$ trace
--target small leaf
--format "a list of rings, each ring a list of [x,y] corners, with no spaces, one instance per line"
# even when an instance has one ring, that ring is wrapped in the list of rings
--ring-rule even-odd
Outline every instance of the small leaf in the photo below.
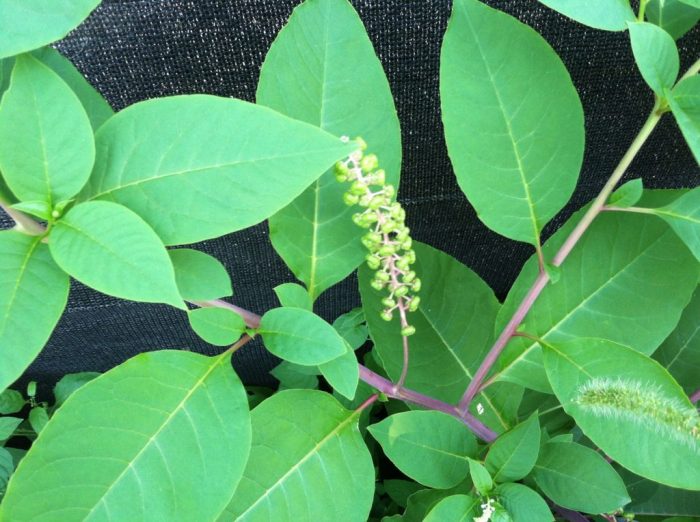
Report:
[[[37,434],[41,433],[49,421],[49,417],[47,412],[45,408],[41,407],[36,407],[31,409],[29,413],[28,420],[32,428]]]
[[[226,346],[231,345],[238,340],[246,329],[246,324],[242,317],[231,310],[217,307],[206,307],[188,311],[188,318],[192,328],[202,339],[211,344],[218,346]]]
[[[700,517],[700,491],[690,491],[683,489],[671,488],[642,478],[623,469],[620,473],[627,485],[632,501],[626,508],[627,512],[643,515],[680,515]]]
[[[429,512],[427,516],[424,520],[426,522],[471,522],[477,518],[473,516],[477,514],[480,500],[469,495],[464,495],[460,494],[450,496],[439,501]]]
[[[630,6],[629,0],[586,0],[585,2],[566,0],[538,0],[543,4],[580,23],[598,29],[613,31],[622,31],[626,29],[626,22],[635,21],[635,16]]]
[[[491,446],[486,456],[485,465],[496,482],[510,482],[522,479],[531,471],[537,459],[540,445],[540,429],[537,412],[508,432],[500,436]]]
[[[317,376],[318,372],[315,367],[309,367],[298,365],[287,361],[283,361],[269,372],[280,382],[279,391],[290,389],[318,389],[319,383]]]
[[[514,522],[553,522],[554,518],[545,500],[535,491],[524,485],[516,483],[506,483],[498,486],[496,490],[496,494],[503,505],[511,516]]]
[[[683,79],[670,92],[666,91],[666,98],[685,139],[697,162],[700,162],[700,74]]]
[[[26,391],[27,395],[30,399],[30,401],[34,399],[36,397],[37,391],[37,382],[35,381],[31,381],[27,384],[27,388]]]
[[[136,301],[167,303],[178,308],[186,309],[176,285],[174,271],[166,250],[159,238],[143,220],[126,208],[114,203],[100,201],[83,203],[76,206],[57,222],[51,232],[49,244],[52,256],[59,266],[77,280],[103,293]]]
[[[6,415],[19,412],[24,406],[26,402],[21,393],[12,389],[5,389],[0,395],[0,414]]]
[[[657,209],[653,209],[654,214],[666,221],[669,225],[684,242],[700,262],[700,186],[681,196],[668,205]],[[700,103],[697,108],[700,110]]]
[[[646,18],[651,22],[657,25],[669,33],[673,38],[677,40],[693,27],[700,19],[700,10],[685,3],[679,0],[650,0],[646,9]]]
[[[635,205],[639,201],[643,194],[643,182],[641,178],[636,178],[625,183],[616,190],[610,197],[608,203],[609,205],[618,207],[625,208]]]
[[[494,485],[492,477],[482,463],[470,458],[468,459],[469,465],[470,475],[475,488],[480,496],[488,496],[492,490]]]
[[[424,488],[416,482],[398,479],[388,479],[383,481],[384,489],[389,497],[399,506],[405,508],[409,497],[414,493]]]
[[[0,108],[0,169],[9,188],[22,201],[46,201],[51,209],[56,202],[69,199],[77,194],[88,180],[95,158],[95,148],[92,129],[86,113],[77,97],[58,75],[30,55],[24,55],[16,58],[9,90],[4,94]]]
[[[628,24],[633,54],[641,75],[649,86],[657,95],[663,96],[663,90],[674,86],[679,71],[679,57],[675,42],[667,32],[654,24],[642,22],[632,22]]]
[[[15,467],[12,455],[7,448],[0,447],[0,498],[5,490],[7,484],[11,475],[15,468]]]
[[[197,250],[182,248],[168,251],[175,273],[175,277],[180,294],[183,299],[191,301],[205,301],[233,295],[230,277],[226,269],[216,258]]]
[[[263,315],[258,331],[261,335],[267,349],[276,356],[291,362],[303,365],[318,365],[332,360],[344,354],[346,350],[346,343],[333,327],[311,312],[297,308],[277,308],[269,311]]]
[[[368,330],[364,313],[363,308],[356,308],[342,315],[333,322],[333,326],[338,332],[348,343],[353,351],[359,348],[368,340]]]
[[[346,343],[346,350],[344,354],[328,362],[319,365],[319,369],[321,373],[331,386],[342,395],[351,400],[355,397],[356,392],[359,380],[359,368],[356,356],[350,345]]]
[[[283,307],[289,307],[300,308],[305,310],[312,311],[313,307],[313,303],[311,298],[307,291],[300,285],[293,283],[285,283],[274,288],[275,293]]]
[[[358,429],[359,412],[346,410],[331,396],[323,392],[306,390],[289,390],[277,394],[266,400],[252,411],[253,439],[251,454],[242,480],[225,512],[219,517],[220,521],[286,520],[290,521],[339,520],[350,522],[365,522],[369,515],[374,493],[374,469],[371,457]]]
[[[15,430],[23,420],[22,418],[10,417],[0,417],[0,443],[1,443],[11,437]]]
[[[436,411],[411,411],[392,415],[380,422],[367,427],[370,434],[379,442],[387,457],[405,474],[416,481],[429,487],[444,489],[457,485],[469,475],[469,466],[468,457],[475,457],[477,452],[476,440],[467,427],[458,420],[444,413]]]
[[[568,509],[594,514],[614,511],[630,502],[624,483],[609,463],[600,455],[590,448],[574,443],[549,441],[543,448],[533,472],[534,481],[552,501]]]
[[[67,374],[58,381],[54,387],[53,392],[56,402],[57,407],[62,405],[73,393],[84,385],[101,375],[99,372],[81,372],[79,373]]]
[[[23,201],[11,205],[11,208],[36,217],[47,222],[51,216],[52,209],[47,201]]]
[[[61,39],[82,22],[100,2],[100,0],[62,0],[58,2],[43,0],[4,0],[0,5],[0,58],[14,55],[34,49]]]

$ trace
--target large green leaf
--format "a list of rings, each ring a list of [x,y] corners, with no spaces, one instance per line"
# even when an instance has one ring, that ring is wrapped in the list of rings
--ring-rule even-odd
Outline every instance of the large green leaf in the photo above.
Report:
[[[544,356],[545,368],[554,392],[568,414],[572,416],[585,435],[604,452],[621,465],[639,475],[673,487],[700,490],[700,453],[698,447],[700,440],[700,416],[682,389],[659,363],[632,349],[606,340],[581,338],[546,346]]]
[[[189,352],[161,351],[139,355],[87,384],[74,393],[56,413],[21,463],[10,483],[1,511],[3,520],[59,520],[63,522],[109,520],[159,520],[177,521],[212,520],[224,508],[242,475],[250,448],[251,430],[245,390],[230,366],[230,354],[211,358]]]
[[[589,0],[585,1],[557,0],[539,0],[540,2],[574,20],[588,26],[599,29],[613,31],[621,31],[626,29],[626,22],[635,20],[635,16],[630,6],[629,0]]]
[[[433,411],[410,411],[392,415],[380,422],[369,426],[368,430],[380,444],[386,455],[403,473],[420,483],[433,488],[445,489],[455,486],[464,480],[469,475],[469,457],[475,457],[478,450],[476,440],[467,427],[457,419],[441,412]]]
[[[512,239],[538,244],[541,229],[566,203],[574,189],[583,157],[584,139],[583,113],[580,101],[565,67],[552,48],[534,30],[511,17],[473,0],[456,0],[442,47],[440,69],[440,88],[442,113],[448,150],[460,186],[484,223],[496,232]]]
[[[522,484],[516,483],[506,483],[501,485],[495,490],[501,504],[505,507],[512,518],[512,522],[552,522],[554,518],[546,502],[537,492]]]
[[[18,378],[40,352],[58,321],[66,305],[69,289],[69,277],[59,269],[51,258],[48,247],[38,237],[30,236],[14,231],[2,231],[0,235],[0,390],[3,390]]]
[[[177,287],[173,268],[166,250],[159,238],[141,218],[126,208],[114,203],[102,201],[93,201],[77,205],[58,221],[51,232],[49,246],[53,258],[62,269],[79,281],[101,292],[121,298],[138,301],[167,303],[179,308],[186,309]]]
[[[344,354],[347,349],[347,343],[334,328],[312,312],[298,308],[275,308],[265,313],[261,319],[258,331],[261,335],[267,349],[272,353],[285,360],[302,365],[315,365],[328,362]]]
[[[628,23],[633,54],[641,75],[649,86],[657,95],[662,96],[664,89],[674,87],[679,70],[679,57],[675,42],[668,33],[654,24],[643,22]]]
[[[230,278],[226,269],[216,258],[197,250],[180,248],[168,251],[175,273],[175,277],[179,291],[183,299],[191,301],[205,301],[227,296],[231,296],[233,292]]]
[[[688,248],[693,252],[696,258],[700,261],[700,186],[684,194],[669,204],[661,208],[653,209],[653,213],[666,221],[669,225],[685,243]],[[698,98],[700,102],[700,90]],[[700,103],[698,107],[700,112]]]
[[[670,92],[666,90],[666,96],[670,107],[688,145],[695,157],[696,161],[700,162],[700,74],[683,79]]]
[[[89,119],[78,98],[63,80],[48,67],[30,55],[24,55],[16,58],[9,90],[4,94],[0,108],[0,169],[8,186],[21,201],[47,201],[52,207],[55,203],[71,198],[79,192],[89,177],[95,157],[95,147]]]
[[[422,281],[420,309],[409,316],[410,323],[416,327],[416,333],[409,338],[410,357],[406,386],[451,403],[458,401],[489,348],[492,340],[494,323],[499,304],[492,291],[474,272],[448,255],[424,244],[414,242],[417,260],[414,267]],[[362,301],[371,335],[388,375],[395,380],[399,378],[403,365],[402,342],[398,317],[389,323],[378,317],[382,309],[381,299],[384,295],[370,287],[372,272],[365,266],[359,272]],[[517,404],[510,404],[510,399],[518,399],[519,393],[513,386],[494,387],[479,395],[472,405],[472,413],[479,414],[477,403],[484,407],[482,420],[499,433],[511,428]]]
[[[700,323],[698,319],[700,315],[700,288],[695,291],[690,302],[684,311],[679,322],[674,330],[652,356],[665,367],[689,395],[700,387]]]
[[[467,495],[458,494],[447,497],[439,501],[429,512],[424,521],[427,522],[471,522],[476,518],[473,516],[477,514],[481,501],[477,498]]]
[[[359,412],[346,410],[331,396],[322,392],[306,390],[289,390],[275,395],[261,403],[252,411],[253,439],[251,454],[242,480],[229,505],[218,520],[255,521],[273,520],[277,522],[309,520],[336,520],[364,522],[369,514],[374,492],[374,469],[371,457],[358,429]]]
[[[534,481],[552,501],[566,508],[594,514],[614,511],[628,503],[630,500],[623,481],[613,468],[602,456],[592,449],[575,443],[551,441],[545,444],[533,472]]]
[[[54,0],[3,0],[0,4],[0,58],[7,57],[31,50],[61,39],[82,22],[100,2],[100,0],[62,0],[58,2]]]
[[[700,492],[667,487],[637,476],[623,469],[621,475],[625,481],[632,500],[626,510],[635,514],[650,515],[675,515],[700,517]]]
[[[267,108],[238,100],[205,95],[189,95],[163,98],[140,102],[120,112],[103,125],[96,135],[97,153],[93,174],[82,197],[92,199],[107,199],[123,204],[143,217],[168,245],[190,243],[223,235],[259,223],[289,203],[336,161],[350,152],[354,147],[311,125],[290,119]]]
[[[261,70],[256,101],[286,115],[315,125],[335,135],[360,136],[367,142],[370,152],[377,154],[387,174],[387,181],[398,187],[401,156],[400,128],[389,85],[361,21],[347,0],[308,0],[295,9],[288,23],[280,32],[270,49]],[[333,172],[329,171],[318,179],[300,196],[270,219],[270,234],[274,247],[297,277],[305,283],[312,298],[344,278],[362,262],[365,254],[360,238],[362,231],[351,220],[353,210],[344,204],[342,194],[348,188],[335,180]]]
[[[700,19],[700,9],[690,6],[679,0],[650,0],[646,9],[646,16],[649,21],[659,26],[673,36],[677,40],[693,27]]]
[[[510,482],[522,479],[531,471],[537,459],[540,445],[540,428],[537,414],[533,414],[528,419],[500,437],[491,445],[485,459],[485,466],[492,475],[494,480],[498,482]]]
[[[698,263],[686,247],[664,223],[654,216],[624,213],[604,213],[596,219],[561,267],[559,281],[546,287],[527,315],[521,329],[551,342],[558,342],[572,338],[596,336],[623,343],[643,353],[651,354],[674,328],[697,283],[698,277]],[[540,346],[532,341],[521,337],[512,339],[501,358],[497,378],[517,383],[542,391],[549,391],[542,364]],[[537,276],[538,270],[537,258],[533,257],[525,265],[505,301],[497,322],[498,332],[506,324]],[[544,246],[545,258],[551,258],[580,218],[583,212],[578,212]]]
[[[103,97],[85,78],[67,58],[51,47],[45,47],[32,52],[33,56],[58,74],[73,91],[81,102],[86,112],[94,130],[97,130],[101,124],[113,115],[114,111],[108,103]]]

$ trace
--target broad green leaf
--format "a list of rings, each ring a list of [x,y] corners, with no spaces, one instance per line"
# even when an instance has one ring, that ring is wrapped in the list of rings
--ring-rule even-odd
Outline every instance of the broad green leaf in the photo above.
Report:
[[[344,354],[330,361],[320,364],[318,368],[323,376],[334,389],[350,400],[354,398],[357,388],[359,380],[359,368],[357,359],[352,348],[346,341],[346,350]]]
[[[545,346],[544,361],[547,375],[554,391],[567,413],[572,416],[585,435],[616,462],[638,475],[673,487],[700,490],[700,453],[697,448],[700,441],[700,416],[681,388],[658,362],[625,346],[601,339],[580,338]]]
[[[118,297],[137,301],[166,303],[182,309],[186,309],[176,285],[174,271],[166,250],[159,238],[141,218],[126,208],[114,203],[102,201],[94,201],[77,205],[55,224],[51,232],[49,244],[53,258],[62,269],[79,281],[101,292]]]
[[[253,521],[272,520],[278,522],[308,520],[336,520],[364,522],[368,517],[374,494],[374,469],[371,457],[358,429],[359,412],[346,410],[329,395],[319,391],[290,390],[276,394],[262,403],[252,411],[253,439],[251,455],[242,480],[231,501],[219,520]]]
[[[5,490],[10,477],[15,468],[12,455],[6,448],[0,446],[0,498],[5,491]]]
[[[492,343],[493,327],[499,304],[492,291],[475,273],[448,255],[421,243],[414,242],[417,260],[413,268],[422,280],[421,305],[417,311],[409,315],[409,322],[416,327],[416,333],[409,338],[410,360],[406,386],[452,404],[458,401]],[[399,319],[386,323],[379,316],[382,309],[381,299],[385,295],[372,289],[370,284],[372,273],[366,266],[359,271],[361,297],[370,332],[388,374],[394,382],[399,378],[403,363]],[[513,425],[520,391],[513,385],[502,387],[495,385],[479,395],[472,405],[472,413],[479,416],[491,429],[500,432],[506,431]],[[484,409],[483,415],[476,409],[479,403]]]
[[[388,496],[398,505],[405,508],[407,504],[408,498],[409,496],[418,491],[424,488],[416,482],[398,479],[388,479],[383,481],[383,487]]]
[[[4,415],[19,412],[25,405],[26,401],[20,392],[12,389],[5,389],[0,395],[0,414]],[[0,238],[4,237],[0,233]]]
[[[0,444],[4,441],[11,437],[15,430],[23,420],[22,418],[10,417],[0,417]]]
[[[102,126],[96,135],[97,152],[93,174],[82,197],[115,201],[128,207],[149,223],[167,245],[186,244],[216,237],[257,224],[288,204],[337,160],[348,154],[354,147],[311,125],[290,119],[267,108],[238,100],[205,95],[188,95],[155,99],[137,103],[118,113]]]
[[[476,490],[480,496],[488,496],[492,490],[494,485],[493,480],[489,472],[483,464],[473,459],[468,459],[469,464],[470,476]]]
[[[544,289],[523,322],[520,329],[550,342],[561,342],[572,338],[595,336],[626,344],[645,354],[651,354],[674,328],[698,281],[698,265],[691,253],[667,226],[654,216],[609,211],[597,217],[562,265],[560,281]],[[500,358],[496,378],[520,384],[544,392],[550,391],[541,361],[541,351],[538,344],[525,338],[513,338]],[[525,265],[513,286],[499,314],[496,331],[500,331],[510,318],[537,276],[538,270],[537,260],[534,255]],[[580,210],[544,245],[545,258],[551,258],[582,216]]]
[[[14,58],[5,58],[0,60],[0,101],[2,98],[3,94],[9,86],[11,76],[11,72],[14,65]]]
[[[700,19],[700,10],[685,3],[679,0],[650,0],[646,9],[646,18],[651,22],[659,26],[670,34],[673,38],[677,40],[693,27]]]
[[[191,301],[205,301],[233,295],[233,291],[230,278],[226,269],[216,258],[197,250],[189,249],[176,249],[168,251],[174,270],[176,282],[180,293],[183,299]]]
[[[687,394],[693,393],[700,385],[700,335],[700,324],[697,320],[700,316],[700,289],[696,289],[690,302],[684,311],[679,322],[674,330],[653,355],[654,359],[663,365],[682,387]]]
[[[113,109],[103,97],[85,78],[67,58],[51,47],[45,47],[32,52],[33,56],[59,75],[78,97],[95,131],[108,119],[114,114]]]
[[[272,353],[285,360],[302,365],[318,365],[332,360],[344,354],[346,350],[346,343],[333,327],[316,315],[309,311],[297,308],[275,308],[263,314],[258,331],[261,335],[266,348]]]
[[[20,464],[10,483],[0,514],[3,520],[59,520],[63,522],[109,520],[156,520],[178,521],[213,520],[228,502],[243,472],[250,448],[251,430],[245,390],[230,366],[230,354],[211,358],[189,352],[159,351],[139,355],[90,382],[74,393],[55,414]]]
[[[480,503],[480,499],[467,495],[453,495],[439,501],[429,512],[424,522],[471,522],[476,518],[473,516],[477,514]]]
[[[280,303],[284,307],[293,307],[311,311],[313,310],[313,303],[310,296],[304,288],[297,284],[293,283],[284,283],[274,288],[275,293]]]
[[[460,186],[484,223],[493,230],[509,238],[538,245],[541,228],[565,205],[575,188],[583,156],[584,140],[583,112],[580,101],[565,66],[547,42],[532,29],[507,14],[495,10],[475,0],[456,0],[442,47],[440,63],[440,90],[442,114],[448,151]]]
[[[617,207],[627,208],[634,205],[639,201],[643,194],[644,189],[642,178],[636,178],[625,183],[612,193],[607,204]]]
[[[214,307],[205,307],[189,311],[188,316],[189,322],[192,328],[202,339],[211,344],[218,346],[227,346],[232,344],[239,339],[246,329],[246,323],[240,315],[229,309]]]
[[[622,470],[621,474],[627,485],[632,501],[626,508],[628,512],[645,515],[683,515],[700,517],[700,492],[682,489],[670,488],[634,475],[626,470]]]
[[[54,387],[53,392],[57,406],[61,406],[73,393],[84,385],[101,375],[99,372],[81,372],[79,373],[67,374],[58,381]]]
[[[368,339],[368,331],[363,309],[359,307],[339,316],[333,323],[333,326],[338,332],[348,343],[353,350],[360,348]]]
[[[388,181],[398,188],[401,158],[400,128],[389,84],[362,23],[352,6],[345,0],[315,0],[305,2],[298,6],[271,46],[261,70],[257,93],[257,102],[296,119],[315,125],[337,136],[361,137],[367,142],[370,152],[377,154]],[[348,187],[336,181],[332,171],[327,171],[290,204],[270,218],[270,237],[276,250],[298,278],[305,283],[312,299],[351,273],[363,260],[366,252],[360,240],[363,231],[350,220],[354,210],[345,205],[341,196]]]
[[[380,422],[369,426],[368,430],[380,444],[386,455],[403,473],[420,483],[430,487],[444,489],[457,485],[469,475],[469,457],[475,457],[477,453],[476,439],[465,425],[455,418],[439,411],[410,411],[392,415]]]
[[[28,420],[33,430],[38,434],[43,431],[43,430],[49,421],[49,417],[47,412],[45,408],[41,407],[35,407],[30,410],[28,417]]]
[[[522,479],[531,471],[537,459],[540,445],[540,428],[537,414],[533,414],[526,420],[508,432],[502,435],[490,446],[484,463],[496,482],[510,482]]]
[[[641,75],[649,86],[657,95],[662,96],[664,89],[671,88],[675,84],[679,70],[679,57],[675,42],[668,32],[653,24],[644,22],[632,22],[628,24],[633,54]]]
[[[58,3],[54,0],[3,0],[0,4],[0,58],[11,56],[37,48],[61,39],[84,20],[100,2],[100,0],[62,0]]]
[[[316,389],[320,386],[317,376],[318,372],[316,368],[297,365],[287,361],[283,361],[269,372],[279,381],[279,390],[294,389]]]
[[[534,481],[552,501],[566,508],[593,514],[614,511],[628,503],[630,500],[623,482],[611,465],[602,456],[592,449],[575,443],[550,441],[542,447],[542,451],[533,471]]]
[[[669,225],[684,242],[700,262],[700,186],[686,193],[666,206],[657,209],[653,209],[653,213],[666,221]],[[700,101],[700,90],[698,100]],[[700,110],[700,103],[698,106]]]
[[[700,9],[700,0],[679,0],[683,3],[693,7],[697,9]]]
[[[666,91],[666,97],[676,120],[688,145],[695,157],[696,161],[700,162],[700,74],[683,79],[670,92]]]
[[[30,55],[23,55],[16,58],[9,90],[3,97],[0,106],[0,169],[8,186],[19,199],[25,201],[40,200],[47,201],[51,207],[62,200],[70,199],[80,191],[88,179],[95,159],[95,145],[89,120],[78,98],[63,80],[52,70]]]
[[[41,242],[41,237],[30,236],[14,231],[2,231],[0,235],[0,361],[0,390],[4,390],[20,376],[43,348],[60,317],[66,305],[69,290],[69,277],[56,266],[51,258],[48,246]]]
[[[425,518],[432,509],[442,500],[455,494],[466,494],[470,492],[471,486],[467,481],[454,488],[447,490],[424,489],[413,494],[408,498],[406,510],[403,515],[403,522],[424,522]]]
[[[500,502],[507,510],[512,518],[513,522],[553,522],[554,518],[545,500],[535,491],[524,485],[516,483],[506,483],[497,487],[496,492]]]
[[[626,22],[635,21],[635,16],[630,6],[629,0],[588,0],[584,1],[576,0],[538,0],[543,4],[580,23],[598,29],[613,31],[622,31],[626,29]]]

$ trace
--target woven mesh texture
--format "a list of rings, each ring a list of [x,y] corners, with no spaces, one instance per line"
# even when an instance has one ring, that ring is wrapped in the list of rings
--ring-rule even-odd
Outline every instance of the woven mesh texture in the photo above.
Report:
[[[147,98],[186,93],[210,93],[253,101],[259,69],[269,46],[298,1],[286,0],[106,0],[82,26],[57,45],[118,110]],[[386,71],[396,102],[403,135],[403,167],[399,198],[405,205],[414,238],[445,250],[477,272],[503,297],[532,251],[531,247],[501,238],[483,226],[457,186],[445,148],[438,99],[439,48],[451,7],[449,0],[353,0]],[[489,0],[489,4],[515,16],[541,33],[562,57],[581,96],[586,116],[587,146],[578,188],[569,206],[547,228],[550,233],[577,208],[595,196],[640,127],[654,101],[633,64],[627,33],[610,33],[588,29],[532,1]],[[108,298],[75,283],[71,293],[69,307],[45,350],[26,374],[47,384],[68,372],[108,369],[141,351],[166,348],[181,348],[212,354],[220,350],[198,340],[188,328],[184,314],[164,306],[135,304]],[[272,287],[294,279],[270,246],[266,225],[261,225],[197,246],[220,259],[232,273],[236,303],[260,313],[276,304]],[[700,172],[671,117],[665,118],[630,169],[627,177],[642,177],[647,187],[679,187],[700,185]],[[267,371],[276,362],[259,346],[249,346],[235,355],[234,363],[245,382],[268,383]],[[320,314],[330,319],[360,303],[353,278],[324,293],[317,306]],[[700,47],[700,31],[698,27],[679,41],[683,71],[697,55]]]

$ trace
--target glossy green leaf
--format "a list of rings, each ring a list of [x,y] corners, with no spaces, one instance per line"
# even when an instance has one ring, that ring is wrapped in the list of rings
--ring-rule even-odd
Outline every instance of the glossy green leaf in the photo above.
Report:
[[[630,6],[629,0],[587,0],[583,2],[574,0],[538,0],[543,4],[580,23],[598,29],[613,31],[621,31],[626,29],[626,22],[635,21],[635,16]]]
[[[354,398],[357,388],[359,380],[359,368],[356,356],[350,345],[346,343],[346,350],[344,354],[318,366],[321,373],[331,386],[342,395],[350,400]]]
[[[688,489],[700,490],[700,453],[697,448],[700,441],[700,416],[681,388],[659,363],[625,346],[601,339],[581,338],[545,346],[544,360],[548,378],[556,395],[567,413],[573,417],[583,433],[616,462],[637,474],[663,484]]]
[[[23,420],[22,418],[10,417],[0,417],[0,444],[7,439],[11,437],[15,430]]]
[[[657,209],[653,209],[653,213],[666,221],[669,225],[684,242],[700,262],[700,186],[686,193],[666,206]]]
[[[526,420],[508,432],[502,435],[490,446],[484,463],[496,482],[510,482],[522,479],[531,471],[537,459],[540,445],[540,428],[537,414],[533,414]]]
[[[469,464],[470,476],[476,490],[480,496],[488,496],[491,492],[494,485],[493,480],[489,472],[483,464],[473,459],[468,459]]]
[[[672,488],[644,479],[622,469],[621,475],[625,481],[632,500],[627,509],[630,512],[643,515],[680,515],[700,517],[700,491],[690,491],[683,489]]]
[[[343,355],[346,351],[346,343],[333,327],[316,315],[309,311],[297,308],[275,308],[263,314],[258,331],[261,335],[266,348],[275,355],[290,362],[303,365],[316,365],[324,363]]]
[[[19,412],[25,405],[26,401],[19,391],[11,389],[5,389],[0,395],[0,414],[4,415]],[[0,238],[2,238],[1,233]]]
[[[469,475],[469,457],[475,457],[477,453],[476,439],[465,425],[458,420],[444,413],[435,411],[411,411],[392,415],[380,422],[368,427],[368,431],[380,444],[386,455],[403,473],[420,483],[430,487],[443,489],[455,486]]]
[[[279,381],[279,390],[294,389],[316,389],[319,387],[318,372],[316,368],[297,365],[287,361],[283,361],[269,372]]]
[[[174,270],[177,286],[183,299],[191,301],[205,301],[233,295],[233,291],[229,275],[225,267],[215,258],[198,250],[188,249],[176,249],[168,251]]]
[[[551,342],[558,342],[577,337],[595,336],[626,344],[645,354],[651,354],[674,328],[698,281],[698,265],[691,253],[667,226],[654,216],[609,211],[598,216],[563,264],[559,282],[544,289],[521,325],[522,330]],[[500,360],[497,378],[513,382],[541,391],[550,391],[542,364],[539,344],[524,338],[515,338],[509,343]],[[533,256],[525,265],[513,286],[498,317],[496,330],[500,331],[510,318],[537,276],[538,270],[537,259]],[[582,211],[575,214],[544,246],[545,258],[551,258],[581,217]]]
[[[480,499],[467,495],[453,495],[439,501],[429,512],[427,516],[424,520],[426,522],[471,522],[475,519],[474,515],[478,513],[480,503]]]
[[[670,34],[677,40],[693,27],[700,19],[700,10],[687,4],[680,0],[650,0],[646,9],[646,18],[651,22],[659,26]]]
[[[79,373],[67,374],[58,381],[54,387],[53,392],[56,402],[56,406],[61,406],[73,393],[84,385],[101,375],[99,372],[81,372]]]
[[[51,206],[60,201],[69,199],[78,193],[88,179],[95,159],[95,145],[89,120],[78,98],[63,80],[53,71],[30,55],[23,55],[16,58],[9,90],[3,97],[0,106],[0,169],[8,186],[19,199],[25,201],[44,200]]]
[[[166,250],[159,238],[141,218],[126,208],[112,202],[98,201],[79,204],[70,210],[52,229],[49,245],[53,258],[62,269],[79,281],[101,292],[118,297],[137,301],[166,303],[182,309],[186,309],[176,285],[174,271]]]
[[[582,107],[566,68],[549,44],[535,31],[507,14],[495,10],[475,0],[456,0],[442,46],[440,69],[440,90],[442,114],[448,151],[460,186],[484,223],[498,233],[512,239],[538,244],[541,229],[567,202],[575,188],[583,156],[584,132]]]
[[[229,309],[214,307],[205,307],[189,311],[188,316],[189,322],[193,330],[204,340],[209,343],[218,346],[227,346],[232,344],[239,339],[246,329],[246,325],[243,319],[240,315]]]
[[[383,487],[388,496],[398,505],[405,508],[407,504],[408,498],[409,496],[424,488],[416,482],[398,479],[388,479],[383,481]]]
[[[51,69],[62,78],[65,83],[72,89],[80,101],[91,123],[93,130],[97,130],[102,124],[114,114],[113,109],[103,97],[86,79],[67,58],[51,47],[44,47],[32,52],[32,56]]]
[[[51,0],[4,0],[0,5],[0,58],[7,57],[31,50],[61,39],[82,22],[100,2],[100,0],[62,0],[58,2]]]
[[[447,254],[420,243],[414,242],[417,260],[413,268],[422,280],[421,303],[417,311],[409,315],[409,322],[416,327],[416,333],[410,337],[410,361],[406,386],[453,404],[458,401],[492,343],[493,327],[499,304],[492,291],[476,274]],[[399,378],[403,364],[399,319],[386,323],[379,316],[382,309],[381,299],[385,295],[372,289],[370,284],[372,272],[363,266],[359,272],[361,297],[371,336],[388,374],[394,382]],[[513,425],[520,391],[510,385],[503,387],[497,385],[478,395],[472,406],[472,413],[479,416],[490,428],[500,432],[508,430]],[[484,408],[483,415],[476,410],[479,403]]]
[[[679,322],[674,330],[653,355],[654,359],[663,365],[682,387],[687,394],[691,394],[700,387],[700,381],[698,377],[700,373],[700,325],[698,321],[700,314],[700,289],[696,289],[690,302],[684,311]]]
[[[313,307],[313,303],[311,297],[303,287],[294,283],[284,283],[274,288],[275,293],[280,303],[284,307],[289,307],[300,308],[305,310],[312,311]]]
[[[657,95],[662,96],[664,89],[674,87],[679,71],[679,57],[675,42],[668,32],[653,24],[644,22],[633,22],[628,24],[633,54],[641,75],[649,86]]]
[[[275,395],[261,403],[251,414],[253,427],[253,445],[244,476],[229,505],[219,519],[241,521],[273,520],[277,522],[308,520],[336,520],[364,522],[368,517],[374,494],[374,470],[371,457],[358,429],[359,412],[346,410],[331,396],[322,392],[305,390],[289,390]]]
[[[33,430],[38,434],[43,431],[49,420],[48,414],[45,408],[41,407],[35,407],[30,410],[28,417],[28,420]]]
[[[13,475],[0,512],[3,520],[35,520],[42,518],[66,522],[90,520],[161,520],[176,521],[213,520],[228,502],[242,474],[250,450],[251,430],[245,390],[230,366],[230,354],[212,358],[189,352],[160,351],[141,354],[90,382],[76,392],[55,414]]]
[[[505,483],[497,487],[496,493],[501,504],[505,507],[512,518],[513,522],[553,522],[554,518],[546,502],[537,492],[522,484],[514,483]]]
[[[264,220],[290,202],[337,160],[349,153],[354,147],[315,127],[283,116],[267,108],[238,100],[205,95],[189,95],[161,98],[137,103],[120,112],[103,125],[96,135],[97,154],[93,174],[82,197],[115,201],[128,207],[149,223],[167,245],[185,244],[216,237],[251,226]]]
[[[625,208],[636,204],[642,196],[644,190],[642,178],[636,178],[625,183],[618,188],[609,198],[608,204],[612,206]]]
[[[362,346],[368,339],[368,330],[363,308],[359,307],[339,316],[333,323],[333,326],[340,335],[346,340],[353,350],[355,350]]]
[[[575,443],[550,441],[542,447],[542,451],[533,471],[534,481],[552,501],[566,508],[593,514],[615,511],[630,501],[623,481],[608,462],[602,456],[592,449]]]
[[[363,25],[353,7],[345,0],[311,0],[298,6],[271,46],[261,70],[256,101],[289,116],[315,125],[337,136],[361,137],[367,142],[370,152],[377,154],[388,181],[398,188],[401,157],[401,147],[399,123],[388,82]],[[359,239],[364,232],[352,222],[351,217],[355,210],[346,206],[341,198],[348,186],[335,181],[333,171],[328,171],[314,182],[304,193],[270,219],[270,236],[274,247],[297,277],[305,283],[312,299],[351,273],[363,261],[365,250]]]
[[[43,348],[60,317],[66,305],[69,290],[69,277],[56,266],[51,257],[47,245],[41,242],[41,238],[12,231],[2,231],[0,235],[0,361],[0,390],[4,390],[20,376]]]

